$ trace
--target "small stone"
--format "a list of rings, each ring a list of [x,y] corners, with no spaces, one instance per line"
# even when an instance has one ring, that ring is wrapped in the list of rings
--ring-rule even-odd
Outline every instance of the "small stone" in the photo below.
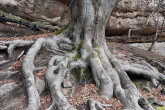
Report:
[[[153,96],[152,96],[148,98],[149,103],[152,104],[157,104],[157,98]]]
[[[162,95],[165,95],[165,88],[164,88],[160,91]]]
[[[118,51],[114,50],[113,49],[112,53],[118,53]]]
[[[119,52],[117,56],[120,57],[125,57],[127,55],[120,53]]]
[[[96,94],[97,94],[97,91],[95,90],[92,91]]]
[[[148,87],[144,87],[143,90],[149,93],[150,91],[151,93],[151,89]]]
[[[72,86],[72,84],[71,83],[67,81],[66,83],[64,80],[63,85],[63,87],[66,88],[71,88]]]

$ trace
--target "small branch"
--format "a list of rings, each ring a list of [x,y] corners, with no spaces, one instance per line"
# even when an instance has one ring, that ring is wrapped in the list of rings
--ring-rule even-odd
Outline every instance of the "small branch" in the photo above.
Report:
[[[75,87],[73,85],[71,96],[70,94],[71,99],[74,93]]]
[[[144,28],[148,25],[151,18],[156,11],[160,9],[161,4],[163,1],[164,0],[160,1],[159,0],[159,4],[157,6],[148,17],[145,24],[143,26],[136,28],[129,29],[128,36],[126,40],[126,44],[130,38],[131,32],[132,31],[136,31]]]
[[[21,58],[24,54],[24,49],[18,56],[16,59],[17,60]]]
[[[159,27],[159,19],[158,17],[157,26],[155,37],[153,42],[148,50],[149,51],[151,51],[154,45],[160,36],[163,30],[161,29],[161,31],[158,35]],[[163,27],[164,23],[165,19],[164,19],[162,24],[162,29]]]

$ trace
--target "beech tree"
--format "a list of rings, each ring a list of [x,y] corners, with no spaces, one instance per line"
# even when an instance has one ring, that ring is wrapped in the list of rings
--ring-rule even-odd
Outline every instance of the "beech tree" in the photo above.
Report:
[[[32,45],[23,60],[22,65],[22,70],[24,77],[26,81],[26,86],[28,98],[28,103],[27,110],[38,110],[40,106],[40,96],[36,88],[34,76],[33,72],[34,68],[34,60],[36,56],[39,52],[41,48],[46,48],[53,51],[61,51],[65,54],[61,55],[57,55],[51,58],[49,62],[47,71],[45,77],[48,83],[53,101],[51,106],[47,109],[49,110],[53,109],[64,110],[76,110],[69,103],[66,98],[63,94],[61,90],[61,84],[66,76],[75,68],[79,68],[84,69],[90,67],[96,86],[99,88],[101,96],[108,100],[113,96],[115,96],[125,106],[125,110],[140,110],[145,109],[150,110],[154,110],[154,109],[138,90],[134,84],[129,78],[128,74],[140,75],[150,80],[156,88],[160,83],[165,83],[165,75],[161,74],[158,70],[146,62],[142,62],[138,64],[127,62],[122,61],[117,58],[112,54],[108,48],[105,38],[105,29],[111,13],[117,1],[118,0],[75,0],[72,4],[71,11],[71,19],[68,25],[65,30],[58,34],[54,34],[49,37],[44,38],[40,38],[35,41],[18,40],[16,41],[0,41],[0,42],[4,44],[8,44],[10,46],[0,46],[0,49],[7,49],[10,58],[13,56],[13,52],[16,47],[19,47]],[[103,109],[102,104],[91,99],[89,104],[91,110]],[[76,60],[73,59],[78,53],[82,56]]]

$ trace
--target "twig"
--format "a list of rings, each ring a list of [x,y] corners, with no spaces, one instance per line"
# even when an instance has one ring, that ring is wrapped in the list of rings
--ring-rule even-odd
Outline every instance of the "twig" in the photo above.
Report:
[[[130,38],[131,32],[132,31],[136,31],[144,28],[148,25],[151,18],[156,11],[160,9],[161,3],[164,1],[162,0],[158,2],[160,3],[157,5],[157,6],[148,17],[145,24],[143,26],[136,28],[129,29],[128,36],[126,40],[126,44]]]
[[[69,96],[72,97],[74,92],[75,87],[73,86],[71,95]]]
[[[24,50],[23,50],[16,59],[17,60],[21,58],[24,54]]]
[[[156,35],[155,33],[155,38],[150,47],[148,50],[149,51],[151,51],[154,45],[157,41],[161,34],[163,30],[161,28],[161,32],[158,34],[159,29],[159,25],[157,23]],[[162,27],[163,29],[164,21],[163,19]],[[158,22],[159,22],[159,21],[158,20]]]

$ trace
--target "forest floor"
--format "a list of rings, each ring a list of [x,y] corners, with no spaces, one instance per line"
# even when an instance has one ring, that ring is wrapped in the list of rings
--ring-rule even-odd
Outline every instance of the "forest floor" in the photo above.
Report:
[[[100,103],[107,104],[112,104],[112,107],[108,107],[104,109],[109,110],[119,110],[123,108],[124,108],[120,101],[115,98],[111,98],[110,100],[106,100],[99,95],[99,90],[95,85],[91,74],[89,70],[86,70],[83,75],[79,76],[76,72],[77,71],[72,71],[69,81],[72,83],[72,87],[68,88],[65,88],[61,87],[63,92],[67,98],[70,103],[76,108],[79,110],[84,110],[87,106],[87,101],[90,97],[91,98],[100,102]],[[18,60],[16,60],[17,56],[24,50],[25,50],[25,54],[28,49],[27,47],[25,48],[17,48],[14,53],[14,57],[10,59],[8,59],[6,52],[7,51],[0,51],[0,61],[5,60],[3,59],[9,60],[8,62],[2,65],[0,65],[0,73],[6,69],[10,66],[12,66],[14,71],[18,70],[20,72],[19,73],[5,80],[2,78],[0,78],[0,87],[5,84],[14,82],[18,85],[16,89],[14,91],[10,91],[7,95],[6,93],[5,100],[0,97],[0,101],[3,100],[3,103],[0,104],[0,109],[4,107],[6,107],[6,109],[18,110],[24,110],[27,105],[27,99],[25,83],[21,70],[21,63],[23,59],[24,55]],[[165,64],[165,56],[162,56],[145,50],[130,46],[127,44],[115,43],[107,42],[110,50],[117,57],[122,60],[132,61],[138,60],[140,61],[145,60],[149,63],[152,59],[153,60],[159,61]],[[0,40],[8,41],[21,39],[26,40],[34,40],[41,37],[46,37],[52,34],[51,32],[45,31],[40,31],[36,32],[26,28],[25,27],[19,28],[19,26],[11,23],[4,24],[0,23]],[[157,88],[153,88],[152,84],[147,80],[143,77],[130,75],[130,77],[139,90],[142,94],[142,95],[148,99],[152,97],[156,97],[158,102],[165,101],[165,95],[162,95],[160,91],[164,88],[164,86],[160,86]],[[62,53],[54,53],[49,51],[43,48],[37,56],[34,63],[36,67],[44,67],[43,69],[35,72],[34,74],[36,79],[45,80],[44,75],[46,71],[48,62],[52,56]],[[48,89],[46,85],[43,94],[40,94],[41,98],[41,104],[40,109],[43,110],[50,106],[51,102],[51,97],[49,91],[49,87]],[[143,89],[147,87],[148,87],[152,90],[148,93],[147,91]],[[161,73],[165,74],[165,70],[161,70],[161,69],[157,67],[160,71]]]

